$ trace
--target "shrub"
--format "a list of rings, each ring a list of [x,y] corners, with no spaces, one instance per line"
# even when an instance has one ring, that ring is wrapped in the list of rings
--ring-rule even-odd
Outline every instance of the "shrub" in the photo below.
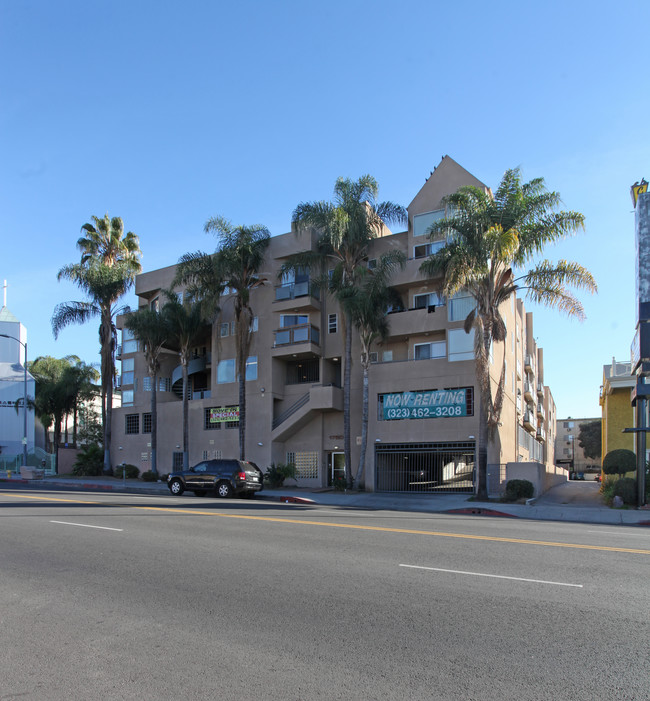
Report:
[[[264,480],[273,488],[281,487],[286,479],[289,478],[296,480],[297,478],[297,473],[295,464],[291,463],[284,464],[282,463],[271,463],[271,464],[264,475]]]
[[[632,478],[621,478],[617,479],[609,479],[602,490],[603,496],[606,503],[610,505],[615,496],[620,496],[625,504],[634,505],[637,503],[637,487],[636,480]]]
[[[603,472],[608,475],[622,475],[636,470],[636,456],[633,451],[626,449],[618,449],[608,452],[605,456],[602,465]]]
[[[103,467],[104,455],[102,447],[94,442],[85,446],[80,449],[73,467],[72,474],[79,476],[96,476],[103,474]]]
[[[113,470],[113,476],[116,478],[122,478],[124,473],[124,468],[126,471],[126,479],[137,479],[139,476],[139,469],[135,465],[129,464],[125,464],[116,466]]]
[[[144,472],[140,475],[143,481],[150,482],[154,482],[158,480],[159,476],[157,472],[154,472],[150,470]]]
[[[532,498],[534,494],[534,487],[533,483],[527,480],[515,479],[507,481],[504,497],[505,501],[512,502],[522,499]]]
[[[340,475],[334,477],[332,481],[332,485],[336,491],[345,491],[348,487],[348,482],[344,476]],[[353,484],[353,479],[352,482]]]

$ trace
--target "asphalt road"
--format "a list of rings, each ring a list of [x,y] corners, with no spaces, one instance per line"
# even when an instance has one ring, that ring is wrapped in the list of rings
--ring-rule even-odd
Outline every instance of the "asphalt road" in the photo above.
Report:
[[[650,699],[650,617],[647,598],[650,567],[650,529],[427,514],[385,512],[181,497],[0,489],[0,649],[2,653],[0,699],[82,700],[96,699],[572,699]]]

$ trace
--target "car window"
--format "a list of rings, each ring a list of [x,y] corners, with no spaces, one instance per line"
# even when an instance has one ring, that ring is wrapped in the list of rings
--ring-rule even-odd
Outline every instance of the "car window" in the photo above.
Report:
[[[207,464],[205,463],[201,463],[197,465],[193,468],[194,473],[195,472],[202,473],[206,472],[207,468]]]

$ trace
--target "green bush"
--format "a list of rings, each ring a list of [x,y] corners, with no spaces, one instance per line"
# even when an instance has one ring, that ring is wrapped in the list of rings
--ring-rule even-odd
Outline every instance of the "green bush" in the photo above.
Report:
[[[79,476],[97,476],[103,474],[103,467],[104,455],[102,447],[94,442],[81,448],[78,453],[77,458],[73,466],[72,474]]]
[[[150,482],[156,482],[159,478],[158,472],[154,472],[150,470],[144,472],[140,475],[143,481]]]
[[[139,469],[135,465],[129,464],[115,466],[113,470],[113,476],[116,478],[122,478],[124,473],[124,468],[126,471],[126,479],[137,479],[139,476]]]
[[[636,471],[636,456],[633,451],[626,449],[617,449],[609,452],[605,455],[602,465],[603,472],[608,475],[622,475],[626,473]]]
[[[285,479],[290,478],[296,480],[297,478],[297,471],[294,463],[289,463],[285,464],[281,463],[271,463],[264,475],[264,480],[273,488],[280,488],[284,483]]]
[[[348,487],[348,482],[345,477],[345,476],[339,475],[333,478],[332,485],[336,491],[345,491]],[[352,484],[354,481],[352,479]]]
[[[620,496],[625,504],[634,505],[637,503],[637,487],[636,480],[632,478],[623,478],[615,479],[609,478],[605,483],[601,489],[605,503],[611,505],[612,501],[615,496]]]
[[[507,481],[504,497],[505,501],[512,502],[518,501],[520,499],[525,499],[532,498],[534,494],[534,487],[533,483],[527,480],[515,479]]]

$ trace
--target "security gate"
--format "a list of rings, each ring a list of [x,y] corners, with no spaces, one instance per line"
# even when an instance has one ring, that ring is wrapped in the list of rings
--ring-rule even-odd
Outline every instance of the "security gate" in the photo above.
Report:
[[[462,442],[411,444],[383,444],[375,446],[375,471],[376,491],[381,492],[452,493],[472,493],[474,488],[475,441]]]

